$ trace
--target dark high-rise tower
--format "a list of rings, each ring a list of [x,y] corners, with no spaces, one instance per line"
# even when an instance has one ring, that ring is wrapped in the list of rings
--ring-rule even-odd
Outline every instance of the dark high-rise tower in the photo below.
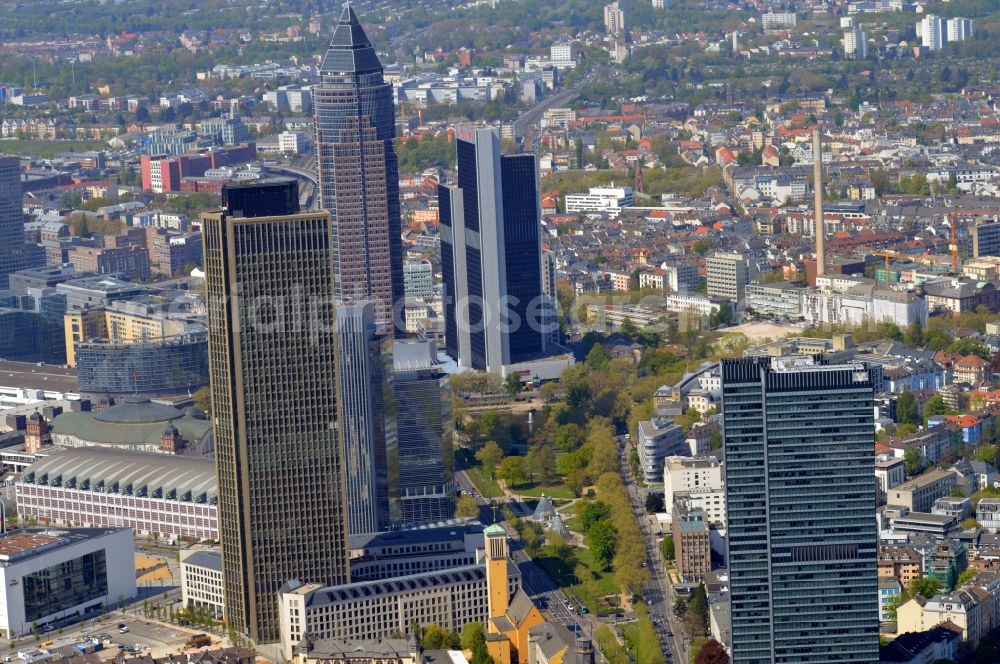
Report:
[[[435,521],[450,518],[454,509],[453,453],[452,449],[453,431],[449,377],[437,360],[434,341],[398,341],[392,349],[395,370],[396,426],[398,436],[399,472],[399,492],[403,522]]]
[[[24,260],[25,240],[20,172],[20,161],[18,157],[0,155],[0,289],[6,289],[9,285],[9,274],[25,267]]]
[[[396,337],[405,334],[401,228],[398,187],[398,164],[393,142],[395,130],[392,86],[384,81],[382,66],[354,11],[346,6],[320,68],[321,81],[314,91],[317,161],[321,205],[331,213],[333,221],[332,247],[335,276],[335,296],[338,301],[370,300],[375,303],[376,322],[381,333],[392,332],[393,307],[398,307]]]
[[[500,373],[505,366],[539,356],[545,349],[547,324],[551,323],[549,300],[543,294],[541,267],[540,219],[535,158],[529,154],[501,156],[498,137],[492,129],[460,129],[457,133],[457,183],[453,186],[439,186],[439,206],[441,217],[441,258],[445,292],[445,330],[446,352],[463,367]]]
[[[231,628],[261,644],[279,638],[276,591],[290,579],[334,585],[349,582],[343,453],[337,437],[335,383],[336,350],[330,215],[325,211],[299,212],[297,184],[283,181],[226,187],[223,193],[223,210],[203,214],[211,393],[219,494],[218,506],[226,619]]]
[[[395,410],[393,391],[392,340],[389,336],[376,334],[372,303],[338,304],[336,315],[337,325],[337,353],[336,382],[338,407],[338,429],[344,451],[349,535],[379,532],[400,519],[397,483],[388,481],[399,476]]]
[[[878,662],[878,643],[877,526],[872,516],[876,503],[876,482],[873,473],[874,393],[881,389],[881,367],[856,363],[829,366],[809,357],[723,359],[722,374],[728,561],[730,581],[732,658],[733,664],[868,664]]]

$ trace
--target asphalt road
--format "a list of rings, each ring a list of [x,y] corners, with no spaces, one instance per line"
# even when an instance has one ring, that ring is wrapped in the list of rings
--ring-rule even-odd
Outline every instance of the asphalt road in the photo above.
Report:
[[[546,110],[564,105],[573,99],[584,85],[593,81],[598,75],[597,70],[592,70],[585,75],[576,85],[546,98],[520,115],[512,124],[515,134],[523,136],[527,136],[531,128],[538,124],[543,114]]]
[[[657,535],[650,527],[646,517],[644,501],[645,496],[632,479],[628,459],[629,442],[620,440],[620,466],[625,484],[627,489],[646,544],[651,580],[651,584],[644,592],[650,617],[660,634],[661,644],[669,662],[687,662],[689,645],[683,625],[673,614],[672,608],[676,598],[666,573]]]

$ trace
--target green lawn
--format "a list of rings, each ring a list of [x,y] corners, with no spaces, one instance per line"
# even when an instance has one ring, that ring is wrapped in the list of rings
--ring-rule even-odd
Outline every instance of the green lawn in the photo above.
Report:
[[[656,629],[650,620],[644,606],[638,605],[636,609],[636,621],[628,623],[622,626],[622,633],[627,651],[631,656],[631,661],[641,664],[665,664],[666,660],[660,644]]]
[[[551,498],[559,500],[572,500],[575,496],[572,491],[562,485],[527,485],[523,487],[519,486],[511,489],[513,493],[528,497],[539,498],[543,493]]]
[[[590,550],[583,548],[573,548],[574,559],[565,560],[543,553],[534,560],[550,577],[556,584],[570,595],[575,595],[583,601],[589,612],[597,614],[609,614],[617,612],[617,608],[602,601],[603,596],[616,595],[620,592],[612,573],[597,570]],[[577,564],[583,564],[590,572],[592,576],[591,580],[577,578],[574,571]]]
[[[0,152],[12,155],[37,157],[42,158],[51,158],[60,152],[106,150],[110,149],[106,141],[102,140],[67,140],[47,141],[25,140],[2,140],[0,144]]]
[[[564,519],[564,522],[570,530],[584,535],[581,522],[580,514],[584,508],[593,499],[587,498],[581,498],[568,509],[567,514],[573,515]]]
[[[494,498],[502,496],[502,492],[496,481],[485,474],[480,466],[465,469],[466,474],[479,491],[484,498]]]

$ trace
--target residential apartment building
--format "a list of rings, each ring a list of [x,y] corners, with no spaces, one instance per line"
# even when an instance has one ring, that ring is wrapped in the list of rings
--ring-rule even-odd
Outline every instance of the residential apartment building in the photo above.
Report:
[[[790,28],[797,25],[797,14],[794,12],[778,12],[770,11],[761,15],[761,23],[764,30],[778,30]]]
[[[923,554],[915,549],[909,547],[893,546],[880,546],[878,553],[878,577],[893,577],[905,588],[909,588],[912,582],[923,577]]]
[[[73,265],[77,273],[114,274],[128,280],[139,280],[146,279],[150,274],[150,263],[148,250],[144,246],[132,245],[123,246],[102,246],[98,247],[78,246],[70,248],[67,252],[67,262]]]
[[[742,303],[745,293],[745,289],[753,277],[751,263],[747,257],[741,254],[733,253],[717,253],[706,258],[708,295],[728,300],[734,303]]]
[[[933,14],[927,14],[921,21],[917,22],[915,28],[918,40],[920,40],[921,46],[931,51],[937,51],[942,49],[947,41],[946,26],[945,20]]]
[[[992,533],[1000,533],[1000,498],[982,498],[979,502],[976,508],[975,518],[981,527]]]
[[[941,469],[932,469],[913,479],[890,489],[887,495],[887,504],[893,506],[904,507],[913,512],[930,513],[935,502],[938,498],[948,495],[957,484],[957,474],[953,471]]]
[[[611,37],[622,37],[625,33],[625,20],[624,13],[619,6],[619,2],[616,1],[604,6],[604,23],[606,34]]]
[[[949,43],[964,41],[973,38],[975,34],[975,20],[959,17],[947,19],[946,24],[946,38]]]
[[[854,26],[844,32],[843,41],[844,53],[845,57],[853,59],[866,59],[869,53],[868,38],[867,33],[859,26]]]
[[[711,539],[709,527],[704,514],[701,510],[691,507],[683,496],[677,496],[674,500],[672,512],[672,529],[675,552],[675,563],[677,572],[686,584],[702,582],[711,570]]]
[[[663,473],[665,505],[669,508],[674,504],[675,497],[684,497],[692,509],[700,510],[709,524],[724,527],[726,522],[725,491],[723,479],[723,465],[713,456],[694,457],[670,456],[665,459]]]
[[[831,365],[808,356],[725,359],[721,361],[727,520],[727,552],[731,606],[733,664],[769,664],[776,661],[827,664],[836,652],[842,661],[873,662],[878,660],[877,529],[871,510],[877,499],[873,466],[874,394],[882,388],[881,367],[858,363]],[[809,590],[804,589],[802,579],[810,578]],[[800,522],[810,523],[806,532]]]
[[[973,586],[962,589],[950,594],[938,595],[928,600],[919,597],[909,600],[897,609],[897,631],[901,633],[926,631],[948,621],[961,629],[963,642],[973,650],[991,629],[993,624],[990,613],[992,597],[990,593],[982,588]]]

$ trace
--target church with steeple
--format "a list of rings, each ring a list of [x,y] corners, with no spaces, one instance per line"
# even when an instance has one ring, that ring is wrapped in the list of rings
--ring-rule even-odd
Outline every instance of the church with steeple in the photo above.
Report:
[[[489,653],[497,664],[527,664],[529,631],[545,622],[540,612],[520,585],[512,597],[509,593],[508,582],[509,548],[507,531],[497,523],[484,529],[488,603],[487,646]]]

